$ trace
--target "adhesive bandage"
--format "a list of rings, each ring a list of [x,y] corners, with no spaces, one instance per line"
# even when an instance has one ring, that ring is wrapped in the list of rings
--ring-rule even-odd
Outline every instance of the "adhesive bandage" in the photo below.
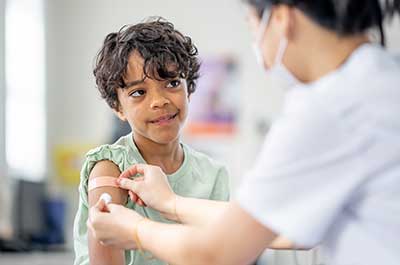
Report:
[[[97,177],[89,180],[88,187],[88,191],[101,187],[118,187],[117,182],[116,183],[117,179],[116,177],[107,176],[103,176],[101,177]]]
[[[104,187],[114,187],[119,188],[119,186],[117,184],[117,179],[116,177],[106,176],[100,176],[102,177],[97,177],[89,180],[88,185],[88,191],[91,191],[97,188]],[[134,200],[134,193],[130,190],[129,189],[128,194],[132,201]]]

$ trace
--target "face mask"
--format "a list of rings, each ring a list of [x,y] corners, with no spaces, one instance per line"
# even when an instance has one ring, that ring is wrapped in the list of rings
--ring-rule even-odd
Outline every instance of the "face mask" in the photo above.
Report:
[[[274,64],[268,69],[265,64],[261,47],[262,45],[262,40],[270,18],[271,13],[269,9],[264,9],[262,17],[260,22],[259,31],[256,38],[256,42],[253,45],[253,49],[255,53],[257,61],[259,64],[268,75],[281,80],[285,82],[289,86],[291,87],[301,83],[286,67],[283,63],[283,59],[288,43],[287,39],[283,35],[279,43],[277,53],[275,57]]]

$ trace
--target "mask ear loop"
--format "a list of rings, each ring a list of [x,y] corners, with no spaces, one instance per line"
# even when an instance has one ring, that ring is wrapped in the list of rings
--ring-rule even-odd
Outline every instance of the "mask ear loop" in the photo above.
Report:
[[[278,46],[278,49],[274,62],[276,64],[282,63],[283,65],[283,60],[284,54],[287,48],[288,44],[288,40],[283,34],[282,36]]]
[[[288,45],[288,41],[286,37],[283,36],[280,41],[279,44],[277,53],[275,59],[275,64],[283,63],[283,60],[284,54]]]
[[[261,42],[264,35],[264,34],[269,22],[271,14],[271,10],[267,8],[266,7],[263,11],[259,25],[259,32],[258,32],[256,41],[261,47]]]
[[[255,42],[253,43],[252,48],[255,54],[258,65],[260,65],[263,69],[263,71],[266,67],[264,61],[262,49],[262,40],[269,21],[271,12],[266,7],[263,11],[260,22],[259,23],[259,28],[257,33],[256,34]]]

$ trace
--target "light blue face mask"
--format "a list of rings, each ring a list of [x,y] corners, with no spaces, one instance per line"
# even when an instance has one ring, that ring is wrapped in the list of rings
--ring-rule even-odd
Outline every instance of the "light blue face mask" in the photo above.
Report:
[[[282,36],[281,40],[280,40],[277,53],[275,57],[274,64],[268,68],[264,60],[262,45],[262,41],[271,16],[271,9],[265,8],[263,12],[259,26],[259,29],[257,34],[255,43],[253,45],[253,49],[255,53],[257,61],[259,64],[268,75],[279,79],[283,81],[290,87],[294,86],[301,83],[286,67],[283,63],[283,59],[288,43],[288,42],[285,36]]]

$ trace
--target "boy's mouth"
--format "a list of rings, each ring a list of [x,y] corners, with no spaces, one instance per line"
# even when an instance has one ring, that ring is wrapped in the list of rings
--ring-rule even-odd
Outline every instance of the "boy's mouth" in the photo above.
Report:
[[[150,123],[156,124],[157,123],[165,123],[172,120],[178,116],[179,112],[179,111],[173,114],[163,115],[153,120],[150,120]]]

